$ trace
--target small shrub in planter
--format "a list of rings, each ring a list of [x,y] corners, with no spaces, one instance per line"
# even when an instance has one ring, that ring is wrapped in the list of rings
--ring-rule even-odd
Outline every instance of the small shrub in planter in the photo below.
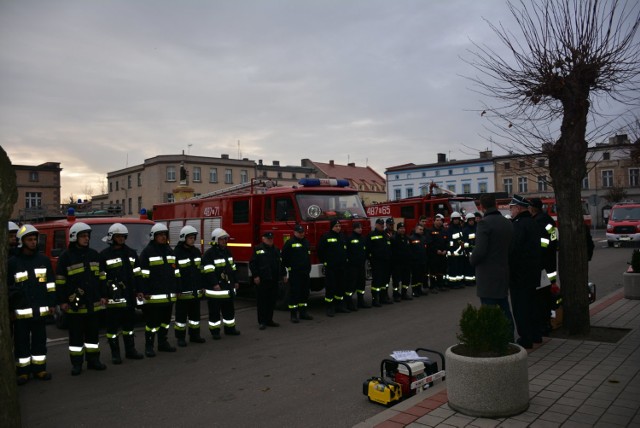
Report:
[[[463,310],[460,322],[460,332],[457,336],[460,344],[455,347],[455,352],[461,355],[472,357],[496,357],[509,355],[518,352],[518,348],[514,346],[510,346],[510,338],[512,337],[511,326],[501,309],[497,306],[482,305],[479,309],[470,304]]]

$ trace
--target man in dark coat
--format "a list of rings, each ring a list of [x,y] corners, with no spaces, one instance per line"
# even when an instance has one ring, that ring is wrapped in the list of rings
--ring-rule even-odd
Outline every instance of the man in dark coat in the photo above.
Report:
[[[540,241],[541,235],[539,227],[533,219],[528,209],[529,203],[525,198],[519,195],[514,195],[510,204],[513,227],[513,238],[510,245],[509,258],[510,280],[510,290],[514,317],[517,331],[519,335],[518,344],[526,348],[532,348],[534,341],[541,341],[541,333],[535,321],[536,317],[535,291],[540,282]]]
[[[490,194],[483,194],[480,199],[480,204],[484,213],[483,220],[477,224],[475,244],[469,259],[470,263],[475,269],[477,294],[480,299],[482,305],[499,305],[509,322],[513,332],[513,319],[509,305],[508,295],[509,291],[509,265],[508,261],[510,244],[513,233],[512,223],[497,210],[495,196]]]

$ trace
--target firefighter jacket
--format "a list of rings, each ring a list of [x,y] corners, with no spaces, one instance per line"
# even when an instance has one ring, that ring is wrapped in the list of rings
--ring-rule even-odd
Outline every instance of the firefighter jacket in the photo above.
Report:
[[[358,267],[364,266],[367,256],[366,239],[359,233],[353,232],[351,236],[347,239],[347,257],[349,266]]]
[[[318,244],[318,255],[319,259],[326,267],[335,268],[345,266],[347,261],[347,257],[346,244],[342,234],[330,230],[322,236]]]
[[[136,291],[139,287],[138,282],[141,277],[141,270],[139,260],[136,251],[125,245],[118,248],[112,245],[100,252],[100,270],[106,274],[108,301],[107,307],[134,307],[136,303]]]
[[[396,233],[391,240],[391,245],[392,261],[394,265],[408,265],[410,262],[410,258],[411,252],[410,248],[409,239],[406,234]]]
[[[189,246],[181,242],[174,248],[174,252],[180,273],[180,282],[178,290],[179,295],[178,298],[182,300],[187,300],[202,296],[201,290],[204,289],[204,283],[202,261],[202,255],[200,249],[195,246]]]
[[[541,269],[544,269],[550,282],[556,281],[557,259],[557,249],[558,245],[556,224],[552,217],[545,212],[541,212],[536,215],[533,218],[540,229],[541,237],[540,241],[541,253]]]
[[[20,319],[27,318],[36,318],[49,314],[49,308],[55,306],[55,277],[49,258],[40,253],[29,254],[22,252],[8,260],[8,274],[9,308],[12,318]]]
[[[448,256],[459,256],[463,255],[464,248],[463,229],[463,225],[458,225],[451,223],[448,228],[447,231],[449,238],[447,253]]]
[[[373,230],[368,236],[365,244],[368,254],[368,258],[373,261],[380,261],[385,263],[389,262],[391,255],[391,246],[389,238],[385,231]]]
[[[301,272],[309,274],[311,270],[310,247],[309,241],[305,238],[300,239],[294,236],[286,241],[283,246],[281,254],[282,258],[282,263],[287,271]]]
[[[282,261],[280,251],[278,248],[273,245],[269,246],[263,243],[261,243],[255,247],[252,257],[249,264],[252,277],[259,277],[263,281],[277,281],[286,275],[286,271],[281,262]]]
[[[477,225],[475,223],[472,225],[466,224],[463,229],[464,252],[467,254],[470,254],[475,246],[476,234],[476,229]]]
[[[414,232],[409,238],[409,251],[411,264],[420,265],[426,265],[427,261],[427,247],[425,238],[423,234],[418,234]]]
[[[205,289],[205,296],[211,298],[219,298],[224,299],[233,298],[235,294],[236,274],[236,266],[232,255],[229,249],[225,247],[221,247],[217,244],[215,244],[207,250],[203,256],[202,260]],[[215,285],[219,285],[220,290],[214,290]]]
[[[437,228],[434,227],[427,232],[426,240],[427,244],[427,250],[429,255],[436,256],[438,250],[444,251],[448,250],[449,244],[449,236],[447,232],[444,228],[445,227]]]
[[[141,276],[139,292],[143,293],[146,297],[145,304],[159,304],[169,303],[175,300],[180,284],[180,272],[177,266],[175,254],[168,244],[159,244],[152,240],[141,252],[140,257]]]
[[[69,313],[86,313],[103,309],[100,303],[101,298],[108,298],[106,283],[106,275],[100,271],[100,257],[97,251],[89,247],[80,247],[72,242],[66,251],[61,254],[58,261],[56,272],[56,291],[58,304],[70,304]]]

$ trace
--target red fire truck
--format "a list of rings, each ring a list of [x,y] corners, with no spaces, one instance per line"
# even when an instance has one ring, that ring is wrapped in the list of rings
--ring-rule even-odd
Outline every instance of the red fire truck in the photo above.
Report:
[[[324,179],[301,179],[296,187],[276,187],[272,181],[253,179],[251,182],[178,202],[154,205],[153,220],[168,225],[170,242],[177,242],[180,229],[185,225],[191,225],[198,230],[202,252],[209,248],[211,232],[216,228],[223,228],[230,236],[229,246],[233,253],[238,269],[240,282],[247,283],[249,278],[248,263],[252,255],[252,248],[261,242],[262,233],[273,232],[275,245],[280,248],[292,236],[295,224],[301,224],[306,230],[306,236],[311,245],[312,271],[312,289],[316,291],[323,288],[323,282],[317,280],[323,276],[322,265],[317,259],[316,246],[321,236],[329,230],[329,221],[339,219],[342,224],[342,233],[351,234],[353,221],[362,222],[363,234],[367,235],[371,228],[357,190],[348,187],[348,180]]]
[[[433,220],[436,214],[442,214],[445,218],[445,224],[449,223],[451,213],[455,211],[459,212],[463,215],[476,212],[477,208],[473,198],[459,197],[454,193],[448,190],[439,188],[435,183],[431,183],[427,194],[423,196],[413,197],[387,202],[374,204],[367,207],[366,213],[373,223],[378,218],[394,218],[395,222],[404,222],[408,234],[410,234],[421,216],[427,216],[427,223],[426,227],[430,228],[433,224]]]

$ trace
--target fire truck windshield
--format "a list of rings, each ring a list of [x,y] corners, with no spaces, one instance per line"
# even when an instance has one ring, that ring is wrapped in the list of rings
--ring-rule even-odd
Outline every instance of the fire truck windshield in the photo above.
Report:
[[[312,194],[297,194],[296,198],[300,213],[301,218],[305,221],[324,220],[337,218],[341,219],[360,218],[366,217],[365,211],[360,199],[356,194],[328,194],[314,193]]]

